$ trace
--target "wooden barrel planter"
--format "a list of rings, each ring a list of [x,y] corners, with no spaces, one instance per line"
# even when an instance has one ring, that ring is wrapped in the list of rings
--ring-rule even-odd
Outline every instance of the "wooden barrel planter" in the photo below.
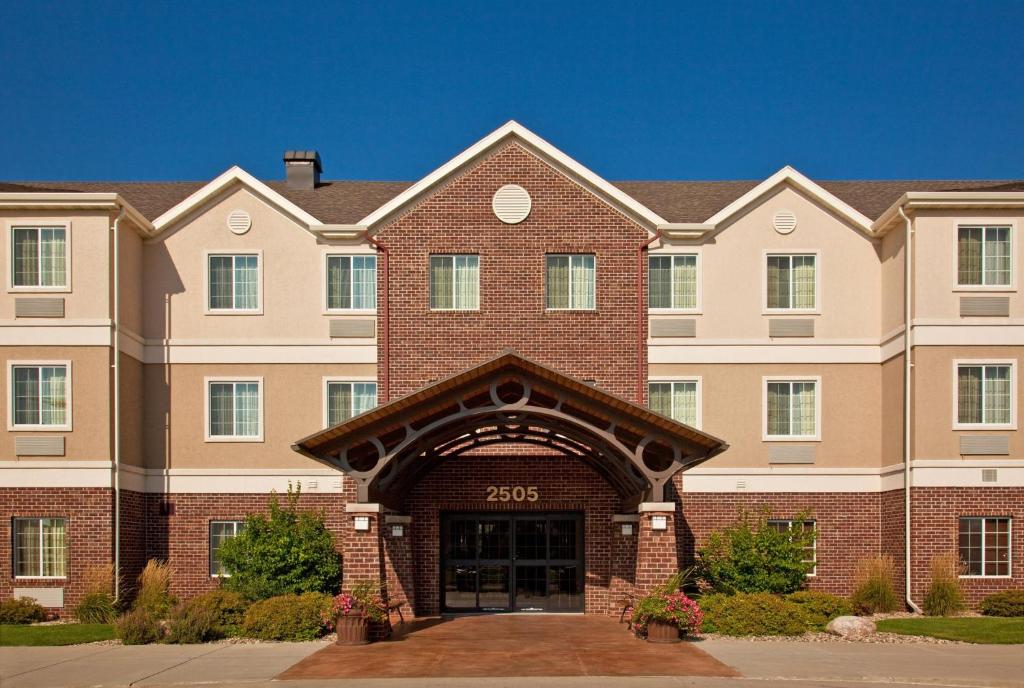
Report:
[[[679,627],[675,624],[652,620],[648,622],[647,631],[647,641],[653,643],[676,643],[681,642],[681,636]]]
[[[361,610],[353,609],[347,614],[339,614],[336,620],[336,628],[337,636],[336,645],[361,645],[370,643],[368,619],[363,614]]]

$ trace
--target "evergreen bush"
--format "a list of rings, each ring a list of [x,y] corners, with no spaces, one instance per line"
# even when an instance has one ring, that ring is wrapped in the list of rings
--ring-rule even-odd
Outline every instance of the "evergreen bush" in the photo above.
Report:
[[[303,641],[316,639],[325,633],[331,620],[333,601],[332,596],[321,593],[310,592],[299,595],[290,594],[269,598],[255,603],[246,611],[242,623],[242,631],[244,636],[264,640],[291,641]]]
[[[989,616],[1010,617],[1024,617],[1024,589],[1011,589],[985,597],[982,601],[980,607],[982,613]]]
[[[0,624],[29,624],[46,620],[46,610],[32,598],[24,597],[10,598],[0,601]]]

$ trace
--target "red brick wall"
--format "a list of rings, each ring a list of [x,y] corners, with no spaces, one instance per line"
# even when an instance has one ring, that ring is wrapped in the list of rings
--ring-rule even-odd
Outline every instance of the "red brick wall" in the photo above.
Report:
[[[905,528],[904,491],[900,489],[880,493],[881,531],[880,554],[892,556],[895,567],[896,574],[895,589],[901,600],[905,598]]]

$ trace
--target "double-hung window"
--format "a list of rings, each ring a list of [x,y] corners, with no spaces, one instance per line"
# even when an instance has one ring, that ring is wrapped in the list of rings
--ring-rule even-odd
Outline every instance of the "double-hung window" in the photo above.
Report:
[[[430,272],[429,276],[430,286],[429,302],[431,310],[479,310],[479,256],[474,254],[461,254],[459,255],[431,255],[429,264]]]
[[[552,254],[546,256],[546,307],[550,310],[594,310],[596,306],[596,279],[595,256],[591,254],[578,254],[558,255]]]
[[[700,384],[698,379],[690,380],[649,382],[649,407],[654,411],[682,423],[698,428],[700,424],[699,401]]]
[[[959,556],[965,568],[964,576],[992,577],[1010,577],[1011,565],[1011,519],[1004,517],[960,517],[959,522]]]
[[[325,425],[332,426],[372,409],[377,405],[377,384],[373,382],[354,382],[331,380],[326,380]]]
[[[649,257],[649,309],[695,310],[698,306],[698,259],[696,254],[684,255],[653,255]]]
[[[70,363],[19,364],[14,362],[10,367],[10,406],[11,410],[10,425],[12,429],[70,429]]]
[[[805,533],[809,532],[815,534],[810,540],[809,544],[805,544],[802,562],[809,565],[809,569],[806,575],[811,576],[816,575],[816,523],[814,520],[798,520],[772,519],[767,521],[767,526],[782,533],[799,532]]]
[[[263,437],[262,428],[262,379],[240,380],[221,380],[207,380],[207,441],[261,441]]]
[[[217,254],[208,256],[208,310],[212,312],[220,312],[255,313],[260,311],[260,258],[258,254]]]
[[[244,529],[245,521],[239,520],[223,520],[221,521],[210,521],[209,526],[209,572],[211,577],[223,577],[230,576],[229,572],[225,570],[224,566],[219,557],[219,551],[224,542],[238,535]]]
[[[66,523],[64,518],[14,518],[13,523],[13,537],[14,573],[16,578],[26,577],[35,578],[66,578],[67,555],[66,536]]]
[[[766,306],[768,310],[780,310],[811,311],[817,308],[817,276],[816,272],[817,256],[813,254],[796,254],[792,255],[770,254],[766,256]]]
[[[16,289],[48,289],[61,290],[68,287],[67,227],[14,227],[11,231],[11,286]]]
[[[1009,363],[970,363],[958,362],[956,366],[957,378],[956,411],[956,427],[968,426],[1001,427],[1011,428],[1014,424],[1013,377],[1013,365]]]
[[[328,310],[371,310],[376,308],[376,256],[353,256],[330,255],[326,257],[327,265],[326,306]]]
[[[958,286],[967,287],[1006,287],[1011,285],[1012,269],[1012,251],[1010,226],[960,226],[958,230],[957,254],[958,258],[957,279]]]
[[[816,440],[819,436],[820,401],[819,396],[820,382],[816,379],[796,379],[792,380],[765,378],[765,439],[772,440]]]

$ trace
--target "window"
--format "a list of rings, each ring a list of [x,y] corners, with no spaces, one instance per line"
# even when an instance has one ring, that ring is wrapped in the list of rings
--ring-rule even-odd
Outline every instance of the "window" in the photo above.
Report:
[[[261,380],[227,381],[208,381],[208,417],[207,440],[221,440],[262,441],[262,426]]]
[[[767,439],[818,439],[818,390],[819,382],[815,380],[780,380],[766,379],[765,386],[766,404],[766,422],[765,435]]]
[[[687,380],[683,381],[649,382],[649,405],[651,410],[685,424],[696,427],[700,425],[699,402],[699,380]]]
[[[358,309],[371,310],[376,308],[376,256],[351,256],[327,255],[327,281],[326,306],[328,310],[354,310]]]
[[[12,242],[11,286],[15,288],[66,288],[68,284],[67,227],[14,227],[11,232]]]
[[[259,256],[254,254],[241,255],[209,255],[208,284],[209,293],[208,307],[210,311],[255,312],[259,310]]]
[[[816,522],[812,520],[797,521],[791,520],[777,520],[773,519],[767,521],[767,526],[781,532],[790,532],[796,530],[803,532],[816,532]],[[804,554],[803,562],[812,565],[807,574],[809,576],[816,575],[816,535],[804,549]]]
[[[65,518],[15,518],[13,526],[14,547],[13,545],[15,577],[62,578],[66,577],[66,563],[67,555]]]
[[[546,260],[546,289],[547,293],[546,308],[553,310],[595,310],[595,285],[596,279],[595,256],[588,254],[578,254],[576,255],[547,255]]]
[[[670,309],[695,310],[698,306],[697,265],[697,255],[649,256],[649,309]]]
[[[1011,426],[1013,422],[1013,411],[1012,390],[1013,380],[1011,364],[970,364],[958,363],[957,367],[956,426]]]
[[[58,364],[15,364],[10,367],[11,413],[10,424],[12,428],[70,429],[70,363]]]
[[[975,517],[961,517],[959,521],[959,556],[966,569],[964,576],[1010,576],[1010,554],[1011,518]]]
[[[958,286],[1010,286],[1012,258],[1010,235],[1010,228],[1005,226],[963,226],[958,228]]]
[[[768,310],[812,310],[816,308],[816,255],[767,255],[767,294],[766,305]]]
[[[225,541],[238,535],[244,528],[246,522],[239,520],[229,520],[227,521],[211,521],[209,525],[209,569],[211,577],[225,577],[231,575],[225,569],[219,558],[219,551]]]
[[[479,310],[479,255],[432,255],[430,259],[430,310]]]
[[[342,422],[354,416],[365,412],[375,407],[377,402],[377,384],[372,382],[350,382],[326,380],[326,412],[325,425],[332,426]]]

